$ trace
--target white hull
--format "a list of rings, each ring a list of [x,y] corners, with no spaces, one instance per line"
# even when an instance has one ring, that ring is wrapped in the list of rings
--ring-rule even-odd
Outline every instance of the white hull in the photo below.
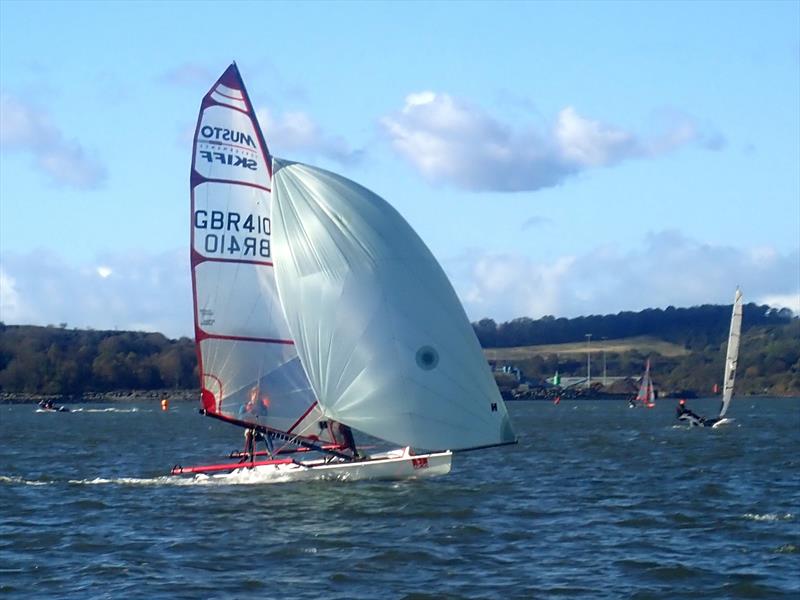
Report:
[[[334,479],[345,481],[374,480],[397,480],[446,475],[451,469],[452,455],[450,451],[429,454],[411,455],[406,448],[372,455],[365,460],[350,462],[328,462],[324,459],[271,465],[266,465],[237,469],[229,474],[215,476],[226,477],[244,478],[255,482],[285,482]]]

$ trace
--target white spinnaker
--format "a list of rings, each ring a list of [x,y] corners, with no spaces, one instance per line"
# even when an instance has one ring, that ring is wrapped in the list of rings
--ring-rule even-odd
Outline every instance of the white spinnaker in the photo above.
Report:
[[[195,333],[201,378],[203,407],[213,414],[304,436],[330,440],[327,431],[321,431],[317,422],[321,414],[295,349],[278,299],[273,267],[270,204],[270,174],[269,155],[242,80],[235,65],[231,65],[205,96],[201,105],[194,141],[191,182],[192,201],[191,258],[195,315]]]
[[[426,246],[396,210],[374,193],[341,176],[306,165],[273,160],[273,246],[280,299],[302,363],[326,415],[379,438],[399,444],[428,449],[463,449],[513,442],[515,438],[506,409],[473,330],[448,279]]]
[[[741,292],[737,287],[732,312],[725,367],[722,405],[720,411],[719,418],[723,418],[729,407],[733,394],[736,372],[737,368],[743,309],[743,297]]]

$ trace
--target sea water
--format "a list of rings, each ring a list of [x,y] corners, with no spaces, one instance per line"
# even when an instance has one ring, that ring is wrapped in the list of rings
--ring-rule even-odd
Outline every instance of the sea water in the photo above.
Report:
[[[175,404],[165,413],[155,404],[85,404],[70,413],[37,413],[32,405],[0,405],[0,596],[11,598],[324,598],[328,599],[553,598],[800,598],[800,399],[736,398],[728,415],[736,420],[725,427],[692,430],[676,426],[673,401],[660,401],[655,409],[630,409],[622,401],[509,402],[508,407],[520,440],[519,445],[455,455],[450,476],[397,482],[318,482],[266,484],[250,477],[167,476],[171,466],[219,462],[244,444],[240,429],[198,415],[193,404]],[[689,401],[696,413],[713,414],[716,400]]]

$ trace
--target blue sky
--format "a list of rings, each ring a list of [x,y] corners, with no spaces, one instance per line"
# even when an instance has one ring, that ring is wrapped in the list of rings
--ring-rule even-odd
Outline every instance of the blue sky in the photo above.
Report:
[[[237,60],[273,154],[334,170],[380,193],[406,217],[442,263],[472,319],[604,314],[645,308],[731,302],[737,283],[748,300],[800,310],[800,2],[473,3],[21,2],[0,2],[0,319],[7,323],[59,324],[80,327],[159,330],[172,336],[192,333],[190,273],[188,264],[190,139],[201,97],[232,60]]]

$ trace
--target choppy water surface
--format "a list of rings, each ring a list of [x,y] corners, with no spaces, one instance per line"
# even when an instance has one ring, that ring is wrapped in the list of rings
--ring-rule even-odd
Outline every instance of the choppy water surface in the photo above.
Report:
[[[800,591],[800,400],[736,398],[730,413],[737,420],[727,428],[692,430],[673,427],[674,402],[661,402],[655,410],[628,409],[623,402],[508,403],[521,442],[518,446],[456,455],[451,475],[428,480],[397,482],[246,484],[240,481],[164,476],[173,464],[213,463],[241,445],[241,431],[196,414],[194,405],[182,404],[163,414],[155,405],[85,405],[75,413],[36,413],[32,405],[0,406],[0,590],[5,597],[106,598],[417,598],[797,598]],[[710,400],[691,403],[699,412],[712,413],[717,403]]]

